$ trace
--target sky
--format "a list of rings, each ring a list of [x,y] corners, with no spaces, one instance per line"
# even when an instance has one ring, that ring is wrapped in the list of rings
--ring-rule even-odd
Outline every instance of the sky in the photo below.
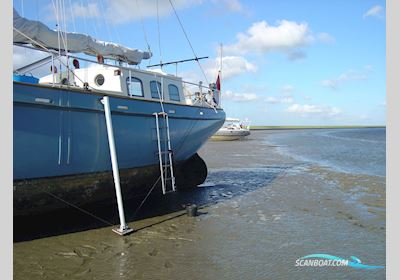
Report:
[[[64,2],[67,31],[89,34],[97,39],[119,43],[129,47],[147,50],[149,44],[153,56],[150,61],[143,61],[140,66],[143,70],[149,64],[172,61],[204,56],[210,57],[201,61],[201,69],[193,62],[178,65],[178,74],[183,80],[207,83],[215,82],[220,65],[222,43],[222,105],[228,117],[250,120],[252,125],[384,125],[386,121],[386,3],[382,0],[344,0],[326,1],[304,0],[254,1],[232,0],[171,0],[189,39],[189,44],[173,11],[169,0],[51,0],[13,0],[14,7],[20,15],[33,20],[40,20],[54,30],[56,23],[53,3]],[[14,67],[34,57],[14,48]],[[165,66],[163,71],[175,74],[175,66]]]

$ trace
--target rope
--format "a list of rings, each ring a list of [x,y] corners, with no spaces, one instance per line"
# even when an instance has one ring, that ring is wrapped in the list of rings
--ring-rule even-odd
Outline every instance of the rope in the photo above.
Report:
[[[62,202],[86,214],[102,222],[107,225],[111,226],[115,225],[110,222],[100,217],[99,217],[92,213],[88,211],[83,209],[78,206],[63,199],[47,191],[44,191],[45,193]],[[153,185],[140,204],[136,209],[132,217],[132,219],[134,219],[138,213],[141,208],[144,204],[154,189],[159,181],[161,177],[160,175]]]
[[[43,191],[47,194],[60,201],[65,203],[70,206],[92,217],[110,226],[112,226],[114,225],[110,222],[95,215],[73,204],[51,193],[46,191]]]
[[[209,84],[208,80],[206,76],[205,72],[200,63],[192,45],[190,41],[183,25],[172,2],[172,0],[169,0],[169,2],[179,23],[184,34],[188,43],[199,66],[200,70],[201,70],[204,77],[207,83],[208,84]]]
[[[135,218],[138,212],[141,208],[151,193],[152,192],[159,181],[161,177],[160,175],[147,194],[135,211],[133,215],[133,218]]]

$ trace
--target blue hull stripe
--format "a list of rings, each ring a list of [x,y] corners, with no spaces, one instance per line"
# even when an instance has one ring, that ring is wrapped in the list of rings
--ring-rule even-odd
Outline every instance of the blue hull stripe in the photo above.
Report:
[[[61,176],[105,171],[111,170],[111,166],[103,107],[99,100],[102,96],[76,91],[18,83],[14,83],[14,146],[14,180]],[[152,114],[161,111],[159,102],[124,98],[110,96],[110,100],[119,168],[124,169],[154,165],[158,163],[157,154],[155,120]],[[191,156],[223,125],[225,114],[223,110],[214,111],[213,109],[169,103],[164,103],[165,111],[169,112],[171,141],[175,161],[182,161],[187,159]],[[45,104],[37,100],[49,100]]]
[[[44,107],[44,108],[61,110],[64,111],[70,111],[87,112],[91,112],[104,113],[104,111],[100,110],[91,109],[77,108],[73,108],[63,107],[55,105],[39,104],[20,102],[14,102],[14,105],[23,106]],[[154,117],[152,114],[128,112],[112,110],[112,113],[115,114],[126,115],[139,116]],[[174,119],[179,119],[198,120],[203,120],[204,118],[195,117],[191,117],[177,116],[169,115],[169,119],[173,118]],[[207,118],[207,120],[220,120],[220,118]],[[219,112],[223,112],[220,109]]]

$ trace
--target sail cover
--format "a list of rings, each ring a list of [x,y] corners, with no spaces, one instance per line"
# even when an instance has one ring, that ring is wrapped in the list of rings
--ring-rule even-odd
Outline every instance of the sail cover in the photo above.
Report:
[[[95,39],[88,35],[77,33],[71,33],[67,32],[67,47],[69,52],[78,53],[83,53],[94,56],[101,55],[105,58],[111,58],[117,60],[126,62],[135,65],[140,63],[142,59],[148,59],[152,56],[151,52],[142,51],[137,49],[132,49],[115,43],[100,41]],[[13,13],[13,27],[30,38],[50,49],[59,49],[58,32],[50,29],[44,24],[38,21],[29,20],[20,16],[14,8]],[[14,29],[13,34],[13,42],[18,43],[35,44],[31,40],[22,35]],[[59,45],[63,48],[63,44]]]

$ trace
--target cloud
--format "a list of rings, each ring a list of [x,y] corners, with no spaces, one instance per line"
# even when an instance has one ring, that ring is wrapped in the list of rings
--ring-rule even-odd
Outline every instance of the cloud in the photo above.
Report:
[[[294,91],[294,87],[291,85],[284,85],[280,90],[281,93],[285,95],[290,94]]]
[[[81,2],[72,4],[72,9],[75,16],[80,17],[93,18],[97,17],[98,18],[102,17],[112,23],[117,24],[138,20],[141,18],[150,18],[157,17],[157,1],[141,0],[127,0],[107,1],[103,2],[99,1],[90,0],[85,3]],[[180,10],[200,5],[206,2],[221,6],[224,12],[243,13],[247,14],[249,13],[239,0],[174,0],[173,3],[176,10]],[[158,13],[161,17],[170,15],[174,12],[168,0],[164,0],[162,1],[158,1]]]
[[[336,116],[341,113],[342,113],[342,110],[336,107],[327,106],[323,105],[312,105],[304,104],[306,105],[295,104],[290,105],[285,111],[287,112],[294,113],[298,114],[304,117],[311,114],[312,115],[318,115],[326,117],[331,117]]]
[[[292,103],[294,102],[294,98],[290,95],[292,94],[295,88],[291,85],[287,84],[280,88],[280,93],[284,96],[277,97],[273,96],[269,96],[265,98],[265,102],[272,104],[279,104],[288,103]]]
[[[268,97],[264,100],[268,103],[272,104],[276,104],[280,103],[280,100],[278,98],[269,96],[270,97]]]
[[[317,37],[319,41],[326,43],[333,43],[335,42],[335,38],[331,35],[327,33],[323,32],[318,34],[317,33]]]
[[[294,102],[294,98],[291,96],[287,96],[280,98],[275,97],[271,96],[268,96],[265,100],[267,103],[274,104],[288,103],[292,103]]]
[[[46,57],[50,55],[48,53],[34,50],[16,46],[13,46],[13,71],[37,61]],[[49,67],[48,65],[47,68]]]
[[[383,18],[383,16],[384,10],[382,6],[376,5],[371,8],[365,13],[364,13],[363,17],[364,19],[370,17],[379,18]]]
[[[245,10],[243,6],[239,0],[213,0],[211,1],[215,4],[221,4],[224,6],[225,10],[227,10],[231,12],[240,13],[245,12]]]
[[[321,83],[322,86],[330,88],[334,90],[338,90],[340,86],[341,85],[345,82],[350,81],[360,80],[364,80],[368,78],[368,72],[370,72],[372,68],[373,67],[369,65],[365,67],[363,71],[359,72],[360,71],[349,70],[339,75],[337,78],[322,80]]]
[[[247,83],[241,84],[241,87],[243,91],[250,92],[260,93],[263,94],[269,91],[269,88],[267,84],[265,83],[260,83],[262,84],[256,83],[253,82],[255,81],[250,81],[250,83]]]
[[[290,61],[294,61],[299,60],[306,58],[306,56],[307,56],[305,52],[301,51],[292,51],[294,52],[289,52],[287,55],[287,56]]]
[[[29,49],[22,47],[17,46],[13,46],[13,71],[27,66],[49,56],[48,53],[37,50]],[[25,74],[32,75],[38,78],[40,78],[51,74],[51,58],[45,63],[39,66],[35,65],[29,67],[19,74]],[[63,55],[61,58],[53,60],[55,67],[59,69],[60,59],[64,68],[67,62],[66,58]]]
[[[294,98],[290,96],[287,96],[281,99],[282,104],[283,103],[292,103],[294,102]]]
[[[321,81],[321,85],[325,86],[323,87],[328,87],[335,90],[338,89],[339,80],[337,79],[332,79],[330,80],[323,80]]]
[[[157,17],[157,1],[141,0],[128,0],[102,1],[89,0],[85,1],[79,1],[72,3],[72,7],[67,7],[67,14],[71,11],[75,17],[96,18],[102,18],[114,24],[119,24],[139,20],[141,18],[152,18]],[[209,2],[215,5],[219,5],[224,12],[243,13],[247,14],[249,13],[239,0],[174,0],[173,4],[176,10],[180,10],[200,5],[204,3]],[[172,7],[168,0],[161,1],[158,1],[158,13],[160,17],[167,16],[173,13]],[[53,5],[50,4],[47,9],[53,11]],[[51,15],[48,19],[55,20],[55,16]]]
[[[117,1],[109,1],[110,5],[108,10],[108,14],[112,15],[112,17],[120,17],[116,22],[128,21],[136,19],[141,16],[144,18],[155,17],[157,16],[157,10],[156,1],[140,0],[135,1],[129,0],[121,0]],[[176,10],[180,10],[199,5],[204,2],[201,0],[174,0],[173,3]],[[159,16],[167,16],[173,13],[173,11],[169,2],[170,1],[158,1],[158,10]],[[118,14],[112,14],[112,12],[116,12]],[[135,13],[131,12],[138,11]]]
[[[73,3],[71,8],[73,13],[75,17],[80,17],[93,18],[100,17],[101,15],[101,10],[99,5],[98,2],[90,2],[92,3],[87,2],[86,5],[81,5],[76,2],[74,3]]]
[[[259,98],[256,94],[252,93],[235,93],[229,90],[222,92],[222,98],[226,100],[230,100],[236,102],[249,102],[258,100]]]
[[[229,79],[236,76],[247,73],[257,73],[258,67],[243,57],[239,56],[226,56],[222,58],[222,75],[223,79]],[[220,61],[219,57],[214,59],[204,65],[204,70],[208,78],[216,79],[219,68]]]
[[[97,18],[103,17],[108,21],[114,24],[118,24],[138,20],[141,18],[157,17],[157,1],[141,0],[129,0],[107,1],[103,4],[101,1],[93,1],[80,2],[72,4],[72,11],[76,17]],[[176,10],[179,10],[202,4],[204,0],[174,0],[173,4]],[[161,17],[169,15],[173,13],[171,6],[169,1],[158,1],[158,13]]]
[[[248,73],[256,73],[258,69],[256,65],[250,62],[243,57],[237,56],[226,56],[222,58],[223,63],[222,74],[221,87],[224,88],[225,81],[238,76]],[[204,63],[202,63],[202,67],[209,83],[215,82],[217,78],[218,72],[220,68],[220,58],[217,58],[208,60]],[[206,86],[206,82],[201,72],[197,70],[199,68],[191,68],[190,70],[181,72],[180,71],[179,76],[184,77],[184,80],[189,82],[196,83],[203,81]],[[252,92],[256,90],[254,86],[250,89],[249,85],[245,91]]]
[[[250,52],[263,53],[274,50],[286,50],[303,46],[309,43],[313,40],[309,29],[307,23],[301,23],[285,20],[277,21],[277,26],[271,26],[265,21],[256,22],[244,33],[240,33],[236,35],[237,42],[233,44],[228,45],[224,48],[226,52],[241,54],[245,54]]]
[[[373,66],[371,65],[365,65],[364,68],[364,70],[369,71],[373,71]]]

